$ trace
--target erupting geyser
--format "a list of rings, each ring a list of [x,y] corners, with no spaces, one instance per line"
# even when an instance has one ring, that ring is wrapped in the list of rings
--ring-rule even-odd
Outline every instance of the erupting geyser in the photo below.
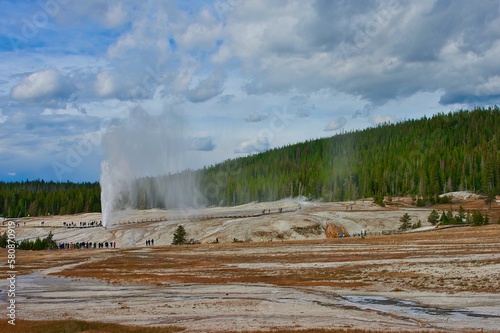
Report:
[[[181,171],[185,168],[184,161],[186,142],[184,135],[184,122],[182,118],[172,112],[166,112],[157,116],[151,115],[141,108],[138,107],[130,111],[129,117],[116,123],[108,129],[103,138],[103,145],[106,157],[101,166],[101,202],[104,228],[113,225],[113,211],[126,208],[169,207],[172,203],[189,206],[193,200],[188,198],[188,194],[193,192],[194,182],[187,174],[183,176],[182,182],[174,181],[165,175]]]

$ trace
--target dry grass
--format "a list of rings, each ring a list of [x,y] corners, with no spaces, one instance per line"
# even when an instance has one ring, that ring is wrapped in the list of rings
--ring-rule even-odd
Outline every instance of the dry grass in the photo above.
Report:
[[[89,258],[92,254],[91,252],[77,251],[73,251],[69,253],[66,251],[55,250],[37,251],[16,250],[16,270],[18,275],[24,275],[33,273],[38,270],[61,266],[69,264],[75,264],[83,261]],[[7,258],[7,250],[0,247],[0,257]],[[0,278],[6,278],[5,271],[1,270],[0,273]],[[104,252],[99,255],[105,255]]]
[[[93,322],[70,320],[48,321],[36,321],[16,320],[16,326],[0,323],[0,332],[18,333],[59,333],[63,332],[74,333],[171,333],[185,331],[185,328],[172,326],[166,327],[157,327],[131,326],[108,323]],[[380,333],[388,331],[376,330],[367,330],[343,328],[335,328],[333,329],[273,329],[265,331],[227,331],[224,333],[287,333],[291,332],[302,333]],[[418,330],[418,332],[423,333],[424,331]],[[406,330],[403,332],[412,332]]]
[[[64,332],[71,333],[171,333],[183,331],[185,329],[181,327],[150,327],[128,326],[110,323],[90,322],[85,321],[69,320],[47,321],[36,321],[16,320],[16,325],[7,324],[4,320],[0,325],[0,332],[19,333],[60,333]]]

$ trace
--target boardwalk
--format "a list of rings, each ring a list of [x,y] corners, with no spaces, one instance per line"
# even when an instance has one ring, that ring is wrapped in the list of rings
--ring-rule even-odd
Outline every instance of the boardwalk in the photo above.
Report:
[[[281,214],[286,213],[295,212],[297,209],[284,210],[280,209],[275,211],[267,210],[256,213],[226,214],[218,214],[212,215],[204,214],[182,215],[178,215],[155,218],[151,218],[128,220],[123,220],[119,221],[114,225],[122,225],[144,223],[164,222],[173,221],[197,221],[219,219],[234,219],[256,217],[267,215]]]

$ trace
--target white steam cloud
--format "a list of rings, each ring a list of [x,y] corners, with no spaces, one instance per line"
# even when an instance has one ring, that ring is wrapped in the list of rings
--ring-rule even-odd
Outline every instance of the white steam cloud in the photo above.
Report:
[[[184,160],[185,152],[189,147],[184,135],[185,127],[184,120],[173,112],[165,112],[159,116],[151,115],[141,108],[136,108],[130,111],[129,117],[118,124],[109,128],[103,138],[103,142],[106,158],[101,165],[101,201],[103,217],[103,226],[110,227],[114,222],[112,213],[117,210],[127,208],[156,207],[193,206],[193,197],[189,198],[194,188],[194,181],[192,173],[184,172],[177,177],[166,176],[185,170]]]

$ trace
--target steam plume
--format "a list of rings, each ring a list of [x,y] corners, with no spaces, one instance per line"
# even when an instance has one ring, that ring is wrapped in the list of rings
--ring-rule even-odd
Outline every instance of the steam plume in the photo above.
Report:
[[[194,188],[194,178],[191,173],[183,172],[182,181],[177,177],[165,176],[185,169],[184,160],[186,148],[186,141],[184,137],[185,123],[181,117],[172,112],[165,112],[159,116],[151,115],[141,108],[138,107],[130,111],[129,117],[108,129],[103,138],[103,142],[106,158],[101,165],[101,201],[103,217],[103,226],[108,227],[114,224],[113,211],[126,208],[169,207],[176,205],[191,205],[193,200],[189,197]]]

